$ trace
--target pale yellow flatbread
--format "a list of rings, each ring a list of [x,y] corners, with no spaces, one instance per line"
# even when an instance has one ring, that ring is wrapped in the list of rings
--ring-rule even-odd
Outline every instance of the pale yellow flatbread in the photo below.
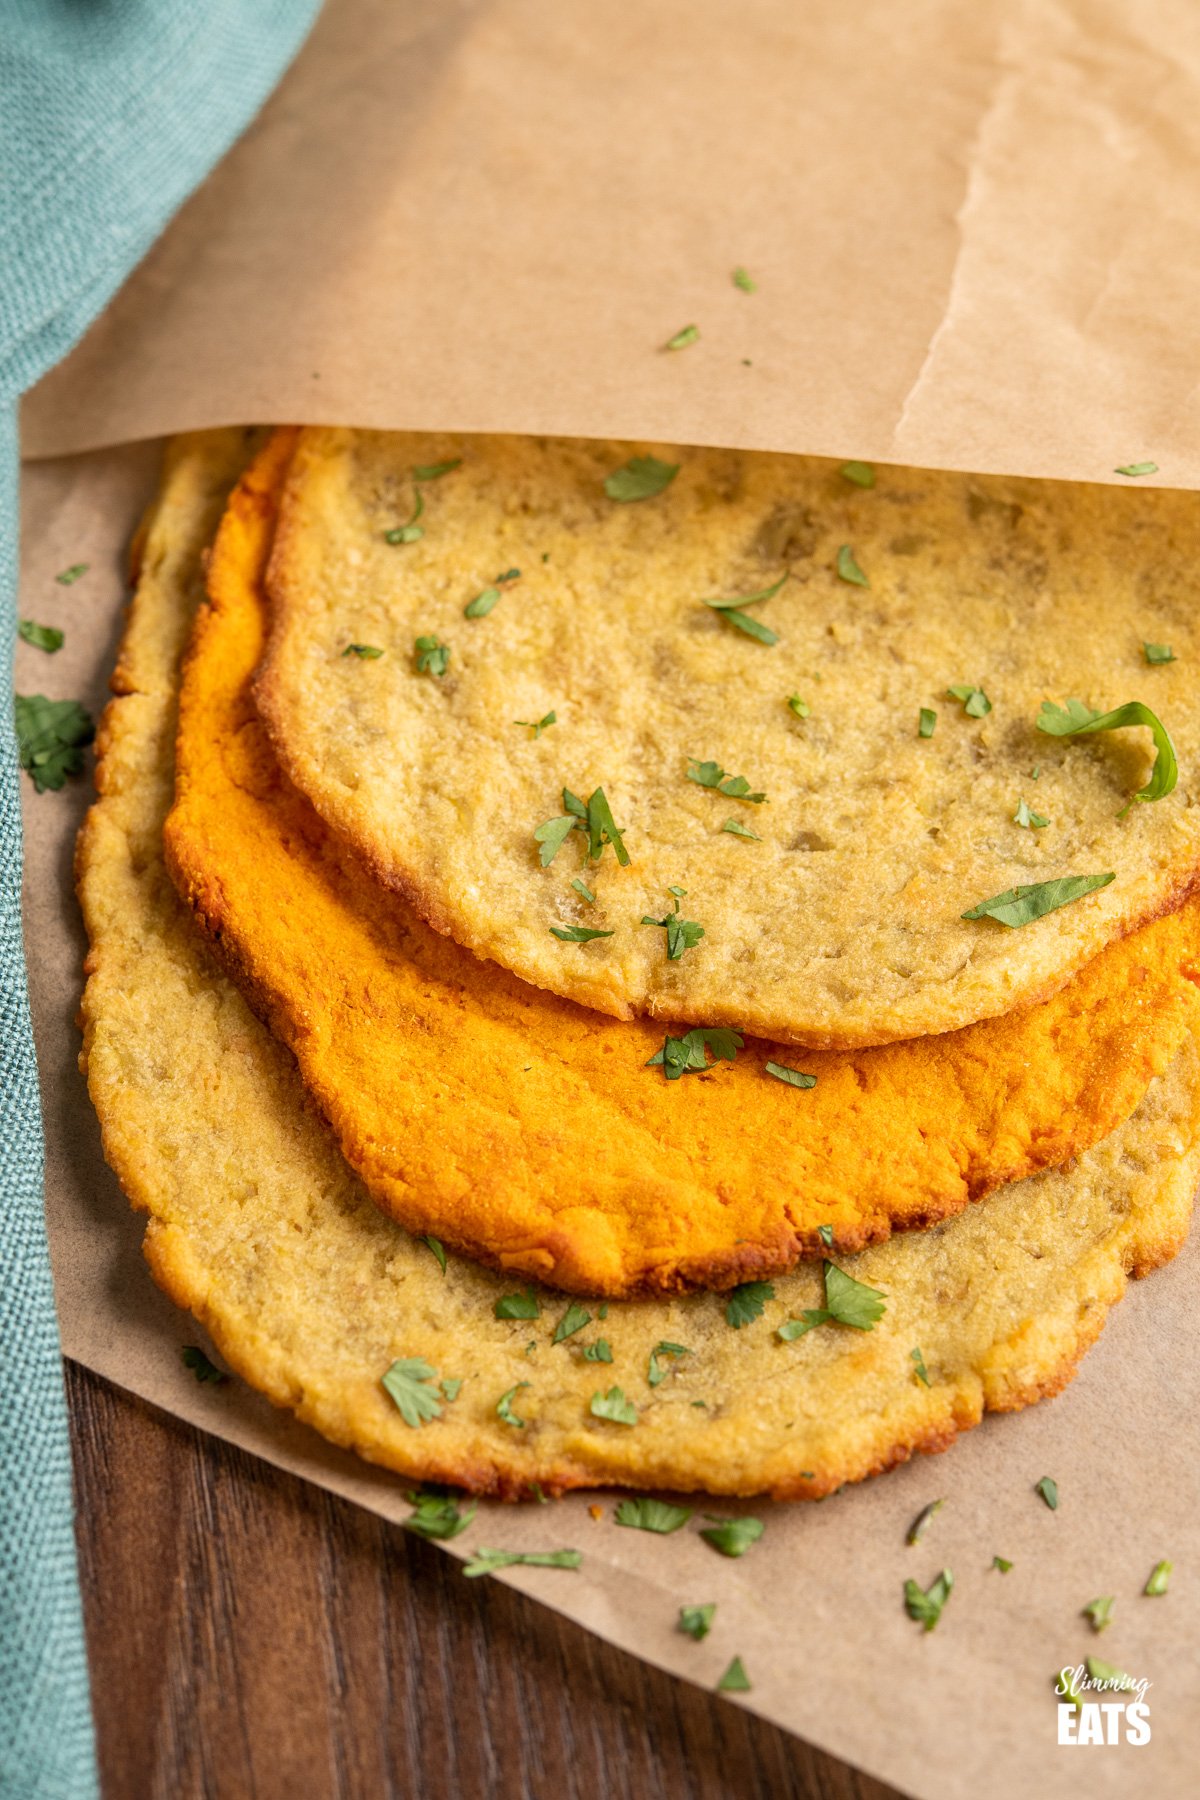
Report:
[[[183,439],[173,448],[120,661],[118,693],[100,733],[102,798],[90,813],[79,848],[80,890],[92,946],[83,1008],[84,1060],[108,1155],[134,1203],[150,1212],[145,1250],[158,1281],[207,1325],[221,1353],[247,1380],[334,1440],[412,1477],[439,1478],[506,1495],[602,1483],[816,1496],[925,1449],[942,1448],[989,1409],[1014,1409],[1060,1387],[1124,1290],[1126,1271],[1145,1272],[1182,1243],[1200,1159],[1200,1077],[1193,1048],[1150,1091],[1134,1120],[1065,1171],[1035,1177],[944,1225],[847,1259],[847,1272],[888,1294],[885,1317],[868,1333],[828,1324],[785,1346],[775,1327],[822,1298],[817,1269],[780,1280],[758,1321],[731,1330],[722,1297],[616,1303],[563,1344],[550,1341],[566,1302],[543,1292],[538,1320],[496,1321],[493,1305],[513,1284],[451,1258],[444,1276],[432,1254],[376,1211],[305,1099],[293,1062],[213,966],[162,867],[161,826],[171,801],[178,664],[202,587],[199,560],[245,452],[240,433]],[[408,1427],[379,1382],[396,1358],[420,1358],[463,1385],[430,1424]],[[633,1427],[594,1417],[590,1399],[618,1385],[638,1414]],[[689,1351],[659,1358],[667,1377],[650,1386],[650,1352],[664,1339]],[[587,1362],[582,1350],[606,1337],[612,1364]],[[509,1409],[524,1425],[504,1423],[496,1404],[515,1388]],[[912,1348],[920,1346],[930,1386],[917,1377]]]
[[[720,450],[656,450],[680,472],[658,496],[627,504],[607,497],[604,478],[640,451],[628,444],[315,431],[304,432],[285,501],[271,581],[277,621],[258,696],[285,768],[327,821],[437,928],[534,983],[621,1018],[640,1013],[815,1045],[875,1044],[955,1028],[1050,993],[1116,936],[1180,903],[1200,869],[1200,617],[1191,593],[1200,556],[1200,509],[1194,496],[887,469],[864,491],[824,461]],[[1040,704],[1074,698],[1098,712],[1141,700],[1166,721],[1183,773],[1167,799],[1124,807],[1151,773],[1152,735],[1143,727],[1067,740],[1037,730]],[[544,868],[534,832],[564,812],[564,787],[584,803],[601,788],[632,860],[622,869],[608,846],[594,862],[577,830]],[[960,915],[1011,887],[1113,872],[1112,883],[1020,928]],[[780,640],[769,648],[738,631],[703,599],[759,594],[787,575],[778,593],[745,610]],[[669,961],[666,929],[675,886],[704,939]],[[688,778],[706,762],[767,798],[756,805]],[[992,711],[971,717],[947,689],[981,688]],[[419,670],[418,637],[449,649],[449,663]],[[421,495],[418,541],[390,543]],[[1176,661],[1151,666],[1142,641],[1172,646]],[[489,586],[499,597],[484,618],[463,612]],[[591,942],[560,942],[553,929],[612,932]],[[459,467],[420,483],[411,472],[460,458]],[[938,713],[933,738],[918,735],[921,708]],[[1047,825],[1015,823],[1022,802]],[[730,818],[759,842],[722,829]]]

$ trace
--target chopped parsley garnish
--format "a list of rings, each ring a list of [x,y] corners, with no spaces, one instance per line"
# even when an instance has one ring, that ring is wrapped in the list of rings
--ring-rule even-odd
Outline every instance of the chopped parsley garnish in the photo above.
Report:
[[[615,1515],[616,1525],[668,1536],[681,1528],[692,1518],[692,1509],[671,1504],[655,1498],[626,1498],[619,1503]]]
[[[722,1555],[733,1558],[740,1557],[763,1536],[765,1528],[761,1521],[753,1517],[722,1518],[718,1515],[705,1515],[712,1523],[700,1531],[700,1536]]]
[[[615,934],[613,930],[596,929],[579,926],[549,928],[550,934],[563,943],[585,944],[597,939],[608,938]]]
[[[664,1340],[657,1343],[649,1355],[647,1379],[650,1387],[654,1388],[663,1382],[670,1371],[662,1365],[659,1359],[664,1357],[677,1358],[692,1354],[690,1348]]]
[[[711,1628],[716,1609],[716,1602],[691,1606],[681,1606],[679,1610],[679,1630],[698,1642],[706,1636]]]
[[[1151,461],[1147,461],[1119,466],[1113,472],[1128,477],[1137,477],[1158,472],[1158,465]]]
[[[809,1089],[817,1085],[817,1077],[769,1060],[765,1065],[766,1073],[786,1084],[799,1089]]]
[[[863,489],[872,489],[875,485],[875,472],[872,465],[865,462],[852,460],[842,465],[840,473],[846,480]]]
[[[341,653],[342,658],[352,656],[364,660],[372,660],[380,658],[384,653],[383,648],[361,643],[351,643],[346,646]]]
[[[919,711],[918,732],[921,739],[930,739],[934,734],[938,716],[935,710],[923,707]]]
[[[32,620],[22,619],[18,625],[18,635],[22,641],[49,654],[57,652],[62,646],[65,640],[65,634],[61,629],[42,625]]]
[[[1048,1508],[1053,1511],[1058,1508],[1058,1489],[1055,1480],[1048,1476],[1042,1476],[1035,1485],[1035,1490],[1040,1496]]]
[[[800,1318],[791,1318],[779,1327],[776,1335],[784,1342],[794,1341],[816,1327],[828,1323],[837,1323],[859,1330],[871,1330],[886,1311],[886,1297],[881,1291],[859,1282],[826,1259],[823,1264],[826,1305],[819,1309],[805,1309]]]
[[[564,1569],[579,1569],[583,1559],[580,1551],[569,1549],[547,1552],[523,1552],[481,1547],[475,1551],[463,1571],[465,1577],[472,1578],[492,1573],[503,1568],[515,1565]]]
[[[382,1378],[382,1384],[407,1426],[414,1429],[433,1419],[440,1417],[443,1409],[438,1387],[436,1372],[424,1358],[394,1360]]]
[[[78,563],[68,567],[55,576],[56,582],[64,586],[73,584],[81,578],[90,568],[90,563]]]
[[[444,676],[448,668],[450,657],[450,647],[443,644],[436,635],[422,635],[415,639],[414,649],[418,673],[427,673],[439,678]]]
[[[1019,826],[1036,830],[1046,828],[1049,824],[1048,818],[1033,811],[1024,800],[1020,797],[1017,810],[1013,817],[1013,822]]]
[[[444,1277],[447,1269],[447,1260],[444,1247],[437,1237],[429,1234],[423,1234],[418,1237],[417,1241],[425,1245],[437,1262]]]
[[[426,482],[436,480],[461,466],[462,458],[458,457],[444,461],[428,465],[415,466],[411,471],[411,476],[414,482]]]
[[[565,787],[562,791],[564,814],[545,822],[535,830],[534,837],[540,845],[539,859],[543,868],[550,865],[572,830],[579,830],[588,837],[588,861],[600,862],[606,845],[611,846],[620,866],[629,866],[631,860],[623,842],[623,830],[617,828],[603,789],[598,787],[593,791],[586,804]]]
[[[769,646],[778,642],[777,634],[748,615],[743,609],[771,599],[782,589],[789,577],[790,571],[785,571],[784,575],[771,585],[752,594],[723,598],[705,598],[703,604],[717,611],[722,618],[744,633]]]
[[[478,1505],[473,1500],[464,1512],[451,1496],[417,1490],[411,1492],[406,1496],[415,1509],[402,1523],[403,1528],[427,1540],[448,1541],[467,1529],[476,1515]]]
[[[562,1343],[590,1323],[592,1315],[579,1301],[572,1300],[556,1326],[553,1334],[552,1343],[556,1345]]]
[[[966,684],[960,684],[948,687],[947,696],[960,702],[963,706],[966,716],[973,718],[982,718],[991,712],[992,704],[982,688]]]
[[[1002,1573],[1010,1572],[1013,1566],[1012,1561],[999,1555],[994,1555],[992,1567]]]
[[[517,1415],[513,1409],[512,1402],[520,1391],[529,1387],[531,1383],[522,1381],[514,1385],[501,1396],[496,1406],[496,1415],[501,1421],[517,1429],[524,1429],[526,1421]]]
[[[1171,645],[1151,643],[1143,641],[1143,648],[1144,654],[1147,663],[1153,666],[1171,663],[1176,660]]]
[[[725,1310],[725,1318],[728,1325],[738,1330],[761,1317],[767,1302],[775,1297],[775,1289],[769,1281],[750,1281],[737,1286],[730,1291]]]
[[[680,465],[672,465],[650,455],[633,458],[606,478],[604,484],[605,491],[609,498],[621,504],[641,501],[657,496],[672,482],[678,473]]]
[[[721,825],[721,832],[732,834],[751,841],[762,842],[761,837],[735,819],[730,818]]]
[[[596,904],[596,895],[582,879],[574,878],[570,885],[588,904]]]
[[[227,1374],[215,1366],[203,1350],[196,1346],[188,1345],[181,1348],[181,1361],[193,1374],[197,1382],[201,1384],[210,1383],[216,1385],[224,1385],[229,1379]]]
[[[682,328],[667,341],[665,347],[666,351],[676,351],[687,347],[699,340],[700,334],[697,326],[691,324]]]
[[[1115,1666],[1089,1655],[1085,1660],[1087,1671],[1092,1682],[1102,1682],[1107,1684],[1110,1691],[1123,1691],[1132,1690],[1136,1685],[1132,1677]]]
[[[680,897],[683,891],[670,890],[675,894],[674,911],[659,919],[649,915],[642,915],[641,924],[662,927],[666,932],[666,947],[668,960],[680,960],[686,950],[695,947],[705,935],[705,929],[698,922],[680,918]]]
[[[418,487],[415,493],[414,508],[409,520],[402,525],[390,529],[384,533],[385,540],[389,545],[410,544],[418,541],[424,536],[424,528],[417,523],[424,511],[424,498]]]
[[[1046,882],[1015,887],[981,902],[960,915],[965,921],[987,917],[1013,928],[1020,927],[1109,884],[1115,879],[1115,872],[1105,872],[1092,875],[1059,877]]]
[[[1143,725],[1151,731],[1156,749],[1149,782],[1131,798],[1141,801],[1154,801],[1170,795],[1177,784],[1178,770],[1174,747],[1164,726],[1154,713],[1141,702],[1131,702],[1103,714],[1095,713],[1077,699],[1069,699],[1065,708],[1049,702],[1043,702],[1037,721],[1037,729],[1053,736],[1063,737]]]
[[[764,792],[750,792],[750,782],[743,776],[728,776],[722,767],[714,761],[703,761],[690,757],[687,779],[704,788],[718,791],[727,797],[738,799],[750,804],[761,804],[767,800]]]
[[[14,697],[15,723],[21,767],[32,777],[37,792],[61,789],[67,777],[79,772],[83,766],[83,748],[94,738],[94,724],[88,712],[74,700],[49,700],[43,695],[18,695]]]
[[[533,729],[535,741],[539,738],[543,731],[553,724],[557,722],[556,712],[552,709],[538,721],[514,721],[516,725]]]
[[[589,1410],[593,1416],[626,1426],[635,1426],[638,1420],[637,1409],[626,1398],[621,1387],[614,1386],[609,1389],[607,1394],[597,1393],[592,1396]]]
[[[817,1229],[817,1234],[820,1240],[827,1248],[832,1247],[834,1238],[833,1228],[829,1223],[819,1225]]]
[[[838,549],[836,560],[836,573],[841,580],[866,588],[870,585],[867,577],[855,559],[852,549],[847,543]]]
[[[717,1684],[716,1692],[746,1692],[753,1691],[740,1656],[734,1656]]]
[[[911,1546],[916,1545],[924,1535],[933,1517],[945,1504],[944,1499],[938,1499],[925,1506],[913,1521],[906,1535],[906,1543]]]
[[[498,1320],[533,1320],[539,1318],[541,1312],[540,1303],[532,1287],[528,1287],[523,1292],[504,1295],[495,1302],[494,1315]]]
[[[931,1386],[922,1352],[920,1347],[914,1347],[910,1352],[910,1358],[914,1364],[915,1377],[927,1388]]]
[[[674,1081],[691,1072],[703,1072],[709,1068],[705,1050],[711,1051],[714,1060],[733,1061],[744,1042],[741,1034],[728,1028],[712,1028],[696,1027],[680,1038],[666,1037],[663,1049],[647,1061],[646,1067],[662,1065],[666,1079]]]
[[[742,291],[746,293],[756,292],[757,284],[744,267],[738,266],[732,273],[733,284]]]
[[[442,1378],[440,1385],[442,1392],[447,1401],[453,1402],[457,1397],[463,1385],[463,1378],[455,1377]]]
[[[1173,1564],[1166,1559],[1157,1563],[1151,1573],[1144,1588],[1144,1595],[1149,1596],[1159,1596],[1167,1593],[1169,1578],[1173,1570]]]
[[[953,1588],[953,1574],[948,1568],[944,1568],[928,1589],[923,1591],[913,1579],[907,1579],[904,1585],[904,1604],[910,1618],[920,1623],[926,1633],[934,1629]]]
[[[1104,1630],[1111,1622],[1114,1603],[1114,1596],[1104,1596],[1095,1599],[1087,1604],[1082,1610],[1083,1615],[1088,1619],[1094,1632],[1098,1633]]]
[[[483,590],[469,602],[464,609],[464,617],[471,619],[486,617],[498,603],[501,597],[499,587],[489,586]]]
[[[613,1360],[612,1350],[609,1341],[603,1337],[598,1339],[592,1344],[581,1346],[582,1356],[585,1361],[595,1363],[611,1364]]]
[[[787,700],[787,704],[792,713],[800,719],[809,718],[811,711],[810,704],[797,693],[792,693]]]

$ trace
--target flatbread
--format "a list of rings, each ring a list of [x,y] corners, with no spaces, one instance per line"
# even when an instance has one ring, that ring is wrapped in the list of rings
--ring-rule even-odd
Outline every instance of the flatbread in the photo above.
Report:
[[[481,1261],[587,1294],[724,1286],[789,1268],[800,1255],[855,1251],[891,1232],[944,1218],[1008,1181],[1066,1160],[1126,1119],[1200,1019],[1200,902],[1106,950],[1050,1002],[948,1035],[869,1051],[807,1052],[800,1069],[817,1083],[803,1092],[767,1074],[766,1063],[788,1053],[753,1041],[729,1064],[673,1082],[647,1063],[664,1042],[661,1026],[603,1020],[466,955],[367,878],[282,774],[255,712],[250,681],[268,629],[261,582],[290,437],[282,433],[235,493],[215,547],[186,672],[177,758],[177,805],[166,825],[167,866],[252,1003],[289,1047],[348,1159],[387,1213]]]
[[[955,1221],[871,1250],[845,1265],[854,1276],[888,1291],[887,1313],[870,1333],[826,1325],[787,1346],[774,1336],[779,1322],[820,1301],[821,1275],[813,1268],[780,1281],[760,1320],[733,1331],[718,1296],[617,1303],[564,1343],[551,1342],[563,1303],[544,1291],[537,1321],[496,1321],[494,1303],[514,1284],[452,1257],[444,1275],[432,1254],[377,1211],[306,1099],[293,1060],[215,967],[164,871],[159,838],[173,790],[176,672],[201,586],[199,561],[243,452],[240,434],[217,432],[174,444],[121,656],[118,692],[100,731],[100,798],[81,833],[77,874],[92,949],[83,1004],[84,1064],[109,1158],[134,1204],[149,1212],[145,1249],[157,1281],[206,1325],[223,1357],[251,1384],[338,1443],[411,1478],[444,1480],[511,1497],[598,1483],[817,1496],[924,1450],[941,1449],[989,1409],[1013,1410],[1063,1386],[1132,1273],[1144,1273],[1180,1248],[1200,1163],[1200,1069],[1190,1044],[1128,1124],[1069,1168],[1013,1187]],[[379,1384],[397,1358],[421,1358],[464,1384],[435,1421],[410,1429]],[[591,1395],[618,1385],[638,1411],[634,1427],[593,1417]],[[651,1387],[648,1356],[665,1339],[690,1353],[659,1358],[667,1377]],[[588,1363],[581,1349],[605,1336],[613,1363]],[[524,1381],[509,1405],[525,1425],[504,1424],[496,1403]],[[919,1382],[910,1352],[920,1346],[930,1386]]]
[[[1200,555],[1200,504],[1190,495],[888,469],[865,491],[825,461],[723,450],[656,450],[679,474],[657,497],[626,504],[608,498],[604,478],[643,448],[565,440],[421,436],[306,430],[289,484],[271,580],[277,620],[258,698],[287,772],[323,815],[435,928],[538,985],[620,1018],[638,1013],[813,1045],[868,1045],[946,1031],[1048,995],[1115,937],[1179,904],[1200,870],[1200,619],[1191,592]],[[1177,747],[1181,780],[1169,797],[1123,810],[1153,765],[1152,735],[1143,726],[1068,740],[1035,729],[1041,703],[1074,698],[1101,712],[1138,699],[1162,715]],[[1113,872],[1112,883],[1020,928],[962,913],[1012,887]],[[564,813],[563,787],[583,802],[601,788],[632,860],[626,869],[575,830],[546,868],[534,832]],[[779,593],[743,610],[780,639],[769,648],[738,631],[702,599],[758,595],[789,574]],[[670,961],[664,920],[677,886],[704,938]],[[450,647],[445,674],[418,671],[417,637]],[[687,776],[741,780],[767,801],[754,805]],[[421,494],[420,541],[389,544]],[[486,617],[464,618],[464,606],[490,586],[500,597]],[[1171,645],[1176,661],[1150,666],[1141,642]],[[574,926],[613,934],[578,944],[551,935]],[[462,465],[419,484],[410,471],[458,459]],[[938,713],[933,738],[918,735],[921,708]],[[1048,825],[1016,824],[1021,800]],[[344,653],[354,643],[383,651],[372,659]],[[729,818],[762,841],[724,831]]]

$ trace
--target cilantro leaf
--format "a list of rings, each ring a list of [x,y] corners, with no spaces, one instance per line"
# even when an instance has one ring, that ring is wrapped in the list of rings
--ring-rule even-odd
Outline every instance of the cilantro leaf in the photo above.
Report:
[[[751,804],[765,803],[766,795],[761,792],[751,792],[748,780],[742,776],[728,776],[718,763],[689,757],[689,767],[686,773],[687,779],[705,788],[718,791],[728,797],[746,801]]]
[[[840,580],[867,588],[870,584],[867,577],[855,559],[851,547],[844,543],[838,550],[836,560],[836,572]]]
[[[656,496],[665,490],[678,474],[680,465],[673,465],[649,455],[633,458],[606,478],[604,484],[605,491],[609,498],[621,504],[642,501]]]
[[[774,1062],[769,1060],[765,1065],[766,1073],[790,1086],[801,1089],[809,1089],[817,1085],[817,1077]]]
[[[1145,657],[1147,663],[1153,666],[1172,663],[1176,659],[1170,645],[1143,642],[1143,649]]]
[[[1085,1660],[1087,1671],[1092,1682],[1102,1682],[1108,1685],[1110,1691],[1123,1691],[1132,1690],[1136,1685],[1131,1676],[1113,1665],[1089,1655]]]
[[[461,1511],[455,1500],[448,1496],[414,1490],[406,1496],[415,1509],[402,1523],[403,1528],[427,1540],[444,1541],[452,1539],[468,1528],[477,1513],[477,1503],[473,1501],[465,1511]]]
[[[666,929],[667,960],[680,960],[685,951],[696,946],[705,935],[705,930],[698,922],[679,918],[681,889],[675,898],[674,912],[659,919],[647,914],[642,916],[641,923]]]
[[[580,878],[574,878],[570,885],[588,904],[594,905],[596,901],[596,895]]]
[[[57,652],[62,646],[65,640],[65,633],[59,628],[45,626],[28,619],[21,619],[18,625],[18,635],[21,640],[49,654]]]
[[[716,1692],[751,1692],[751,1684],[748,1678],[740,1656],[734,1656],[717,1684]]]
[[[1083,1616],[1088,1619],[1094,1632],[1098,1633],[1104,1630],[1111,1622],[1114,1599],[1113,1595],[1095,1598],[1082,1609]]]
[[[458,457],[429,465],[414,466],[410,473],[414,482],[427,482],[436,480],[461,466],[463,458]]]
[[[755,1280],[738,1285],[730,1291],[725,1309],[725,1318],[728,1325],[735,1329],[740,1329],[761,1317],[764,1311],[766,1302],[776,1297],[773,1283]]]
[[[692,1354],[690,1348],[664,1340],[657,1343],[649,1354],[647,1379],[650,1387],[654,1388],[663,1382],[670,1371],[659,1362],[660,1357],[676,1358]]]
[[[516,725],[533,729],[535,741],[539,738],[542,732],[557,721],[556,711],[551,710],[538,721],[514,721]]]
[[[875,485],[875,473],[872,464],[859,461],[850,461],[841,466],[840,474],[847,480],[862,489],[872,489]]]
[[[769,647],[779,642],[778,634],[748,614],[734,607],[725,607],[719,610],[719,617],[746,635]]]
[[[447,1260],[444,1247],[438,1238],[429,1234],[423,1234],[418,1237],[417,1241],[425,1245],[437,1262],[444,1277],[447,1269]]]
[[[600,1337],[592,1344],[581,1346],[582,1356],[585,1361],[595,1363],[611,1364],[613,1360],[611,1345],[607,1339]]]
[[[443,1396],[448,1401],[452,1402],[457,1399],[463,1385],[463,1378],[455,1377],[447,1377],[442,1379],[440,1385]]]
[[[597,1392],[592,1397],[589,1410],[593,1416],[626,1426],[634,1426],[638,1421],[638,1413],[636,1407],[626,1399],[621,1387],[613,1386],[604,1394]]]
[[[439,678],[444,677],[448,668],[451,652],[449,646],[443,644],[436,635],[422,635],[415,638],[414,649],[418,673],[427,673]]]
[[[922,1624],[924,1631],[928,1632],[934,1629],[953,1587],[953,1575],[949,1569],[943,1569],[928,1589],[923,1591],[913,1579],[907,1579],[904,1585],[904,1604],[910,1618]]]
[[[1146,1596],[1160,1596],[1167,1593],[1169,1578],[1173,1570],[1173,1563],[1167,1560],[1162,1560],[1156,1564],[1143,1590]]]
[[[1048,818],[1032,811],[1022,797],[1019,801],[1017,810],[1013,817],[1013,822],[1019,826],[1035,829],[1042,829],[1048,826],[1049,822]]]
[[[588,928],[577,925],[564,928],[556,927],[549,928],[550,934],[560,941],[567,943],[584,944],[597,939],[606,938],[615,935],[614,931]]]
[[[906,1543],[911,1546],[916,1545],[924,1535],[933,1517],[945,1504],[944,1499],[938,1499],[926,1505],[913,1521],[906,1535]]]
[[[408,521],[404,524],[390,529],[384,533],[384,539],[389,545],[410,544],[421,540],[424,534],[424,528],[417,523],[424,511],[424,499],[419,488],[416,488],[414,509]]]
[[[494,1317],[500,1320],[534,1320],[540,1317],[541,1310],[539,1301],[532,1286],[519,1293],[514,1293],[503,1296],[496,1301],[494,1307]]]
[[[827,1248],[833,1246],[833,1228],[829,1223],[825,1223],[818,1226],[818,1236],[820,1240]]]
[[[787,700],[787,704],[792,713],[800,719],[808,718],[811,713],[811,705],[797,693],[792,693]]]
[[[383,656],[383,649],[375,646],[359,643],[351,643],[346,646],[341,653],[342,658],[353,656],[362,660],[374,660]]]
[[[919,709],[918,733],[920,738],[929,739],[933,737],[937,721],[937,711],[923,707]]]
[[[94,724],[88,712],[75,701],[51,700],[41,695],[26,696],[14,695],[15,723],[21,767],[32,777],[37,792],[61,789],[67,777],[80,771],[83,766],[82,749],[94,738]]]
[[[382,1378],[382,1384],[407,1426],[416,1429],[426,1422],[441,1416],[443,1408],[437,1390],[437,1373],[424,1358],[394,1360]]]
[[[515,1565],[565,1569],[579,1569],[583,1559],[580,1551],[570,1549],[548,1552],[520,1552],[481,1547],[475,1551],[463,1570],[465,1577],[472,1578],[492,1573],[499,1569]]]
[[[72,565],[57,574],[55,578],[57,583],[66,586],[73,584],[89,571],[90,565],[85,562]]]
[[[733,284],[742,291],[746,293],[754,293],[757,289],[757,284],[745,269],[739,265],[732,273]]]
[[[1041,1497],[1048,1508],[1053,1511],[1057,1509],[1059,1501],[1057,1485],[1053,1478],[1044,1475],[1035,1485],[1035,1490]]]
[[[965,921],[988,917],[1012,928],[1022,926],[1109,884],[1115,879],[1115,872],[1105,872],[1092,875],[1059,877],[1046,882],[1015,887],[978,903],[961,915]]]
[[[785,570],[784,574],[767,587],[746,595],[729,597],[708,597],[703,599],[702,603],[726,616],[737,614],[743,630],[756,622],[745,619],[743,609],[769,600],[779,593],[790,577],[790,570]],[[777,642],[775,633],[766,632],[763,641]]]
[[[716,1602],[691,1606],[681,1606],[679,1610],[679,1630],[696,1641],[700,1641],[709,1633],[716,1610]]]
[[[757,842],[762,841],[760,836],[736,820],[731,818],[725,821],[721,827],[721,832],[736,835],[741,838]]]
[[[663,1048],[646,1062],[646,1067],[663,1066],[665,1078],[673,1081],[690,1072],[705,1072],[709,1066],[706,1057],[706,1048],[712,1052],[714,1060],[733,1060],[745,1041],[739,1033],[730,1029],[696,1027],[680,1038],[666,1037]]]
[[[1075,736],[1094,732],[1141,726],[1151,731],[1156,750],[1155,760],[1147,784],[1134,795],[1134,799],[1147,802],[1158,800],[1170,794],[1177,784],[1178,770],[1174,747],[1164,725],[1150,709],[1140,702],[1130,702],[1103,714],[1094,713],[1079,701],[1072,698],[1064,709],[1047,701],[1041,705],[1036,728],[1052,736]]]
[[[1137,477],[1158,472],[1158,466],[1153,460],[1119,466],[1114,469],[1115,473],[1128,477]]]
[[[606,844],[611,846],[620,866],[629,866],[631,859],[624,846],[622,831],[616,827],[609,804],[602,788],[597,786],[587,801],[587,827],[589,840],[588,859],[594,863],[600,860]]]
[[[488,586],[468,602],[464,609],[464,617],[471,619],[485,618],[498,603],[501,597],[500,590],[497,586]]]
[[[682,328],[669,339],[664,347],[668,351],[677,351],[687,347],[699,340],[700,334],[697,326],[691,324]]]
[[[181,1361],[194,1375],[197,1382],[203,1384],[223,1385],[229,1380],[228,1375],[214,1365],[204,1351],[198,1347],[189,1345],[181,1348]]]
[[[910,1352],[910,1358],[915,1366],[915,1377],[927,1388],[931,1386],[922,1352],[919,1347],[915,1347]]]
[[[761,1521],[753,1517],[722,1518],[718,1515],[704,1515],[713,1522],[701,1530],[699,1535],[722,1555],[732,1558],[740,1557],[764,1535],[765,1527]]]
[[[973,718],[982,718],[991,712],[992,704],[986,694],[981,688],[965,684],[950,686],[947,691],[947,696],[962,703],[966,716]]]
[[[592,1315],[577,1300],[572,1300],[556,1326],[553,1334],[552,1343],[556,1345],[562,1343],[590,1323]]]
[[[542,867],[548,867],[553,861],[571,831],[576,828],[577,821],[569,815],[561,815],[543,823],[534,832],[535,841],[540,844],[539,859]]]
[[[821,1309],[806,1309],[799,1319],[790,1319],[778,1328],[776,1335],[784,1342],[794,1341],[818,1325],[834,1322],[859,1330],[871,1330],[886,1311],[886,1297],[878,1290],[858,1281],[826,1259],[823,1264],[825,1292],[825,1307]]]
[[[998,1555],[994,1555],[992,1567],[1002,1573],[1010,1572],[1013,1566],[1012,1561]]]
[[[615,1519],[618,1526],[633,1528],[667,1536],[687,1524],[692,1516],[692,1509],[674,1505],[652,1497],[642,1498],[628,1498],[621,1501],[616,1510]]]
[[[497,1417],[503,1422],[517,1429],[523,1429],[527,1422],[518,1416],[513,1409],[512,1403],[517,1393],[531,1385],[529,1382],[523,1381],[514,1385],[501,1396],[495,1408]]]

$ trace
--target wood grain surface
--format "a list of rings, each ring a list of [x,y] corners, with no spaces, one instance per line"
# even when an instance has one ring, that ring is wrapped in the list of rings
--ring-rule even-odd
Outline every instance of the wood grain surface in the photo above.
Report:
[[[728,1703],[639,1662],[495,1581],[466,1581],[453,1561],[419,1539],[145,1405],[76,1365],[69,1364],[81,1569],[104,1800],[485,1800],[898,1800],[891,1791]]]

